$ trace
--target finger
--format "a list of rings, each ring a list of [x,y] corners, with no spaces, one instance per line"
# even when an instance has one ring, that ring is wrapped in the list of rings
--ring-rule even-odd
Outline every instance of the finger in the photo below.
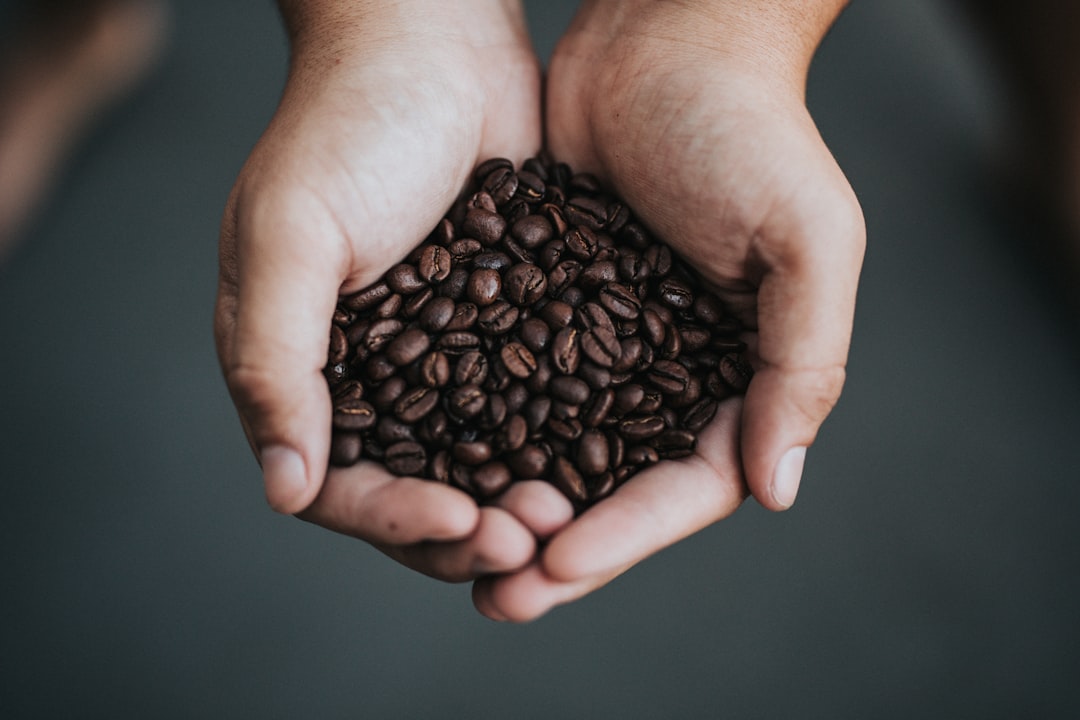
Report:
[[[348,264],[340,234],[317,203],[293,194],[264,196],[246,202],[241,192],[229,213],[222,231],[221,274],[216,322],[220,357],[227,385],[263,470],[267,500],[275,510],[293,514],[308,506],[318,493],[328,464],[331,409],[327,384],[321,370],[325,366],[330,323],[340,285]]]
[[[575,601],[607,584],[627,568],[621,568],[575,581],[558,581],[546,575],[540,565],[535,563],[521,571],[510,575],[480,578],[473,586],[472,597],[474,605],[481,614],[495,621],[521,623],[534,621],[555,607]]]
[[[331,469],[316,500],[298,516],[304,520],[378,545],[407,545],[428,541],[455,541],[470,537],[475,533],[480,520],[479,511],[474,501],[461,491],[446,485],[416,478],[394,476],[382,466],[374,463],[363,462],[351,467]]]
[[[793,505],[799,487],[806,451],[841,394],[851,336],[858,277],[863,256],[864,236],[862,217],[853,195],[821,200],[820,207],[833,207],[832,212],[821,212],[789,242],[759,248],[765,269],[758,294],[758,364],[746,396],[742,432],[742,454],[748,485],[755,498],[768,509],[783,510]]]
[[[514,516],[540,540],[549,538],[573,520],[574,508],[568,499],[551,484],[543,481],[525,481],[515,483],[498,497],[494,504]]]
[[[629,566],[729,515],[738,508],[746,494],[738,453],[738,426],[742,402],[733,398],[721,404],[716,417],[698,438],[697,454],[684,460],[662,462],[634,476],[609,497],[591,508],[552,539],[540,558],[544,573],[557,581],[572,582],[607,574],[616,569]]]
[[[476,529],[468,538],[454,542],[426,542],[409,546],[381,546],[380,550],[404,565],[424,574],[448,582],[463,582],[487,575],[513,572],[526,566],[535,557],[536,541],[532,534],[510,514],[499,508],[485,507],[480,509]]]

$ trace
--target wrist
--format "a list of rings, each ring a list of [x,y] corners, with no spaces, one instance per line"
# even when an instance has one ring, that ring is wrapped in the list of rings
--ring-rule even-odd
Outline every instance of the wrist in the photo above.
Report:
[[[702,0],[688,3],[660,2],[653,0],[587,0],[580,13],[581,23],[590,34],[605,36],[610,40],[630,38],[663,42],[670,52],[687,55],[696,60],[704,58],[742,66],[753,75],[768,75],[770,80],[779,80],[790,83],[802,92],[811,61],[821,41],[849,0]]]

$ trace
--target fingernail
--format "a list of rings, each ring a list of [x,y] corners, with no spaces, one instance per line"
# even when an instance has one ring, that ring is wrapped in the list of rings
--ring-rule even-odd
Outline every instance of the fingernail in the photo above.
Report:
[[[785,509],[791,507],[795,501],[801,480],[807,448],[803,447],[793,447],[782,456],[776,468],[771,490],[774,501]]]
[[[298,512],[302,508],[297,506],[297,502],[306,490],[307,484],[306,469],[302,457],[293,449],[283,446],[271,446],[262,450],[260,457],[263,471],[265,490],[268,502],[274,510],[284,513]]]

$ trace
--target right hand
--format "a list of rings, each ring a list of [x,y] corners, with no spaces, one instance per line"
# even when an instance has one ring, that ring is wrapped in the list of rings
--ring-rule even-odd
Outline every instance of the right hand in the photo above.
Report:
[[[267,500],[273,508],[368,541],[410,567],[442,579],[459,581],[520,568],[535,556],[537,532],[501,508],[481,508],[460,490],[417,479],[396,477],[370,463],[328,471],[331,401],[323,374],[330,324],[337,297],[369,285],[425,238],[445,212],[479,160],[499,155],[519,161],[537,152],[541,141],[539,71],[518,4],[499,0],[427,3],[402,0],[395,2],[296,4],[291,71],[280,107],[239,176],[228,203],[221,232],[219,289],[214,328],[220,362],[244,429],[263,470]],[[539,507],[550,490],[530,484],[520,492],[540,494]],[[561,520],[534,517],[535,527]]]

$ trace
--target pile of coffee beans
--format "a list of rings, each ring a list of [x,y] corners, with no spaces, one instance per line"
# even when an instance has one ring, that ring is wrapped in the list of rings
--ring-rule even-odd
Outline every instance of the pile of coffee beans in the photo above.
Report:
[[[474,182],[425,241],[374,285],[340,299],[332,324],[326,373],[333,398],[332,464],[345,467],[366,458],[383,463],[392,473],[454,484],[482,501],[495,497],[518,479],[548,479],[580,509],[606,496],[637,471],[659,461],[693,454],[697,433],[713,418],[720,400],[746,390],[751,374],[739,336],[741,326],[682,260],[638,223],[624,204],[607,194],[594,175],[572,173],[569,167],[535,157],[518,170],[506,159],[491,159],[475,169]]]

